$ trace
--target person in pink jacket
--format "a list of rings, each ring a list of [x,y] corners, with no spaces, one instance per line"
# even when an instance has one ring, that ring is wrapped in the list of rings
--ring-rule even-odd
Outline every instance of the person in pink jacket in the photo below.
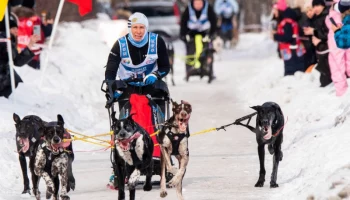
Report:
[[[329,53],[329,62],[331,74],[332,82],[333,80],[336,90],[336,96],[342,96],[346,92],[348,87],[347,80],[347,75],[350,76],[350,49],[347,50],[338,48],[337,47],[334,37],[334,33],[332,30],[332,23],[329,18],[333,18],[337,25],[342,25],[342,18],[340,13],[334,10],[333,6],[331,6],[329,13],[326,19],[326,24],[329,30],[328,37],[328,44],[330,52]],[[334,2],[339,2],[339,0],[334,0]]]

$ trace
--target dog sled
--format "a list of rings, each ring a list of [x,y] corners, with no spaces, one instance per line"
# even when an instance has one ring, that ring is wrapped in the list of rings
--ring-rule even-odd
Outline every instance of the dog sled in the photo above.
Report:
[[[157,81],[152,87],[159,97],[153,97],[149,94],[145,94],[142,89],[130,95],[130,98],[118,99],[113,98],[113,94],[115,90],[123,90],[131,86],[126,83],[135,82],[140,82],[144,80],[138,78],[134,78],[126,81],[119,80],[107,81],[102,82],[101,90],[106,94],[107,101],[105,106],[108,110],[110,123],[110,130],[113,131],[113,118],[119,109],[116,103],[123,101],[127,101],[119,112],[118,119],[124,119],[131,115],[132,119],[149,133],[155,146],[153,153],[153,163],[154,161],[153,175],[161,175],[161,165],[160,160],[161,152],[156,137],[155,133],[161,129],[165,121],[169,119],[170,115],[169,116],[170,97],[168,88],[165,82],[161,81]],[[117,174],[115,171],[115,167],[116,163],[114,159],[117,152],[115,149],[111,149],[111,153],[110,157],[113,168],[113,174]],[[113,183],[114,190],[118,188],[117,176],[114,176]],[[166,179],[168,181],[172,178],[172,174],[168,173]],[[163,102],[164,108],[160,109],[159,102]],[[146,176],[145,172],[141,172],[141,176]],[[105,84],[107,85],[107,89],[103,89]],[[159,182],[154,181],[153,184],[159,184]]]
[[[213,69],[214,55],[215,51],[211,42],[211,39],[207,37],[208,36],[204,37],[200,34],[196,34],[194,38],[190,38],[187,42],[186,44],[187,48],[187,54],[185,62],[186,62],[186,76],[185,78],[188,83],[190,77],[193,76],[199,76],[201,79],[206,76],[208,77],[208,83],[210,83],[214,80]]]

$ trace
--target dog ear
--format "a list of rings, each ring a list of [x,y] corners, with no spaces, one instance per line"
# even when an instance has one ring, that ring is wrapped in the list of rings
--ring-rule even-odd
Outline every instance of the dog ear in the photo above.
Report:
[[[132,118],[135,114],[136,116],[136,113],[132,113],[125,119],[132,121],[133,121],[133,118]]]
[[[17,124],[20,123],[21,120],[19,116],[15,113],[13,113],[13,118],[14,120]]]
[[[63,118],[59,113],[57,116],[57,123],[58,125],[62,125],[63,127],[64,124],[64,122]]]
[[[261,106],[251,106],[253,107],[249,107],[259,112],[261,110]]]
[[[112,111],[111,117],[113,125],[114,124],[118,123],[119,120],[116,118],[116,111],[114,111],[113,113]]]
[[[181,99],[181,104],[186,104],[190,105],[190,103],[186,101],[182,100]]]
[[[175,108],[176,107],[180,105],[176,102],[176,101],[172,101],[173,106],[172,107],[173,111]]]

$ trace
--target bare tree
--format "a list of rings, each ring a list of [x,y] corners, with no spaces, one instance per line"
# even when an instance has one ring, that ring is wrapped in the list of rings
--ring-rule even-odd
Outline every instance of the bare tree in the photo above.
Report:
[[[264,15],[269,15],[271,11],[272,4],[272,0],[240,0],[240,3],[242,12],[243,24],[247,27],[245,31],[253,31],[255,30],[260,31],[260,28],[256,29],[257,26],[258,28],[261,24],[261,16]],[[254,27],[252,29],[248,28],[250,27]]]

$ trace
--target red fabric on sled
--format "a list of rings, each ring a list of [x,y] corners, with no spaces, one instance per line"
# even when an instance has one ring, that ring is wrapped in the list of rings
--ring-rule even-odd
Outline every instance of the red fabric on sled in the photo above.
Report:
[[[146,130],[149,134],[153,134],[155,132],[155,128],[153,124],[152,117],[152,110],[148,99],[145,95],[131,94],[130,98],[130,102],[131,108],[130,114],[134,114],[132,116],[133,120]],[[153,156],[154,157],[160,157],[160,149],[159,145],[154,147]],[[156,137],[157,136],[153,136],[152,138],[154,145],[158,144]]]

